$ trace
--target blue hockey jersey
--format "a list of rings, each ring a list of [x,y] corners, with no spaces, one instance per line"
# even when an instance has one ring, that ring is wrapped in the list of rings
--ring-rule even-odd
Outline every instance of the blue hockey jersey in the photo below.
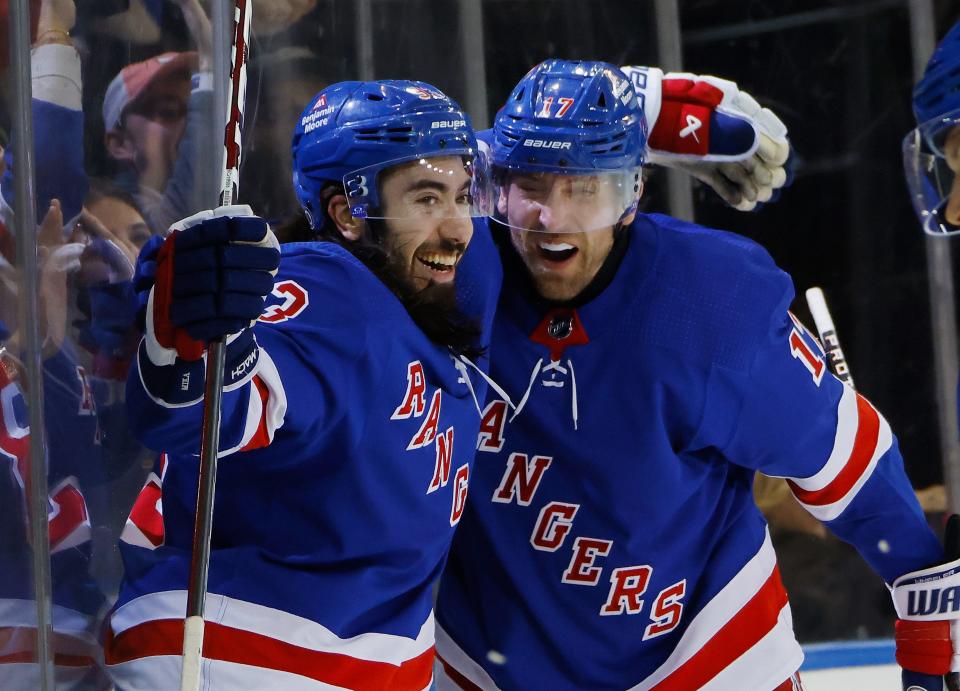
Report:
[[[790,280],[758,245],[740,237],[654,214],[636,219],[621,264],[609,286],[577,310],[551,308],[532,295],[522,266],[508,266],[494,328],[491,377],[505,390],[506,399],[492,395],[484,410],[468,503],[443,574],[437,607],[438,688],[529,689],[774,689],[790,677],[803,661],[765,522],[754,503],[751,490],[754,471],[787,478],[797,499],[840,537],[853,543],[886,581],[939,560],[943,555],[917,504],[888,424],[868,401],[830,375],[816,342],[787,311],[794,294]]]
[[[284,245],[276,286],[254,331],[261,349],[256,364],[238,363],[251,372],[224,392],[221,449],[215,501],[203,673],[208,688],[280,688],[423,689],[431,685],[434,650],[433,590],[464,507],[486,384],[473,366],[428,339],[385,285],[345,249],[330,243]],[[128,389],[128,404],[143,441],[163,453],[131,513],[124,535],[125,581],[109,627],[105,657],[114,678],[125,690],[171,688],[178,685],[185,599],[196,496],[201,405],[183,398],[183,369],[163,392],[142,353]],[[467,311],[489,327],[500,277],[488,231],[480,224],[458,268],[458,295]]]

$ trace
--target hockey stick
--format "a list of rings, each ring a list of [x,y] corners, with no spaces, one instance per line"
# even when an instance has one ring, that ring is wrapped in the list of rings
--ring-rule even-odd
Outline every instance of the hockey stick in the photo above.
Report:
[[[805,293],[806,301],[814,321],[822,345],[829,360],[829,365],[831,370],[837,378],[855,390],[855,385],[836,333],[836,329],[831,315],[827,306],[823,292],[819,287],[811,287]]]
[[[223,372],[225,357],[225,338],[220,338],[208,345],[198,490],[182,654],[181,691],[199,691],[201,664],[204,635],[204,609],[207,587],[221,412]],[[241,148],[241,128],[245,103],[246,73],[251,10],[247,0],[235,0],[230,79],[227,102],[229,107],[224,134],[224,164],[219,201],[220,207],[232,204],[238,190],[239,167]]]
[[[855,388],[851,373],[837,336],[836,329],[822,290],[818,286],[806,290],[805,297],[823,346],[828,358],[830,367],[836,377],[852,388]],[[903,669],[901,673],[903,691],[943,691],[945,680],[949,691],[956,689],[957,675],[947,675],[953,679],[946,679],[942,676],[923,674]]]

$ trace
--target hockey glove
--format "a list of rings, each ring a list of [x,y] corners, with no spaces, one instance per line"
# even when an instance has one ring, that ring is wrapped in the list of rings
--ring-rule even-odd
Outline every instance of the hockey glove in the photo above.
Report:
[[[950,691],[960,690],[960,656],[957,652],[958,628],[960,624],[960,516],[953,514],[948,521],[945,532],[945,563],[937,566],[903,575],[894,582],[891,590],[898,619],[895,633],[897,662],[903,669],[903,687],[940,691],[943,680]]]
[[[648,162],[682,170],[708,185],[731,206],[744,211],[753,210],[759,202],[765,202],[788,180],[784,165],[790,153],[786,126],[773,112],[760,106],[755,99],[732,82],[714,77],[680,73],[664,73],[657,68],[623,67],[624,72],[630,77],[643,105],[650,132],[648,142]]]
[[[208,342],[241,332],[251,325],[261,314],[265,297],[271,292],[280,257],[279,245],[265,220],[253,215],[249,205],[234,205],[198,213],[173,225],[157,256],[155,282],[148,299],[146,344],[150,360],[156,365],[172,364],[177,357],[188,362],[201,359]]]

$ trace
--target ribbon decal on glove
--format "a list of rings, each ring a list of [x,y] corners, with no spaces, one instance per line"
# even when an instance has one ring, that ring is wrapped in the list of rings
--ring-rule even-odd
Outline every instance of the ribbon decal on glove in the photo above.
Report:
[[[683,138],[689,135],[693,135],[695,141],[699,144],[700,140],[696,135],[696,131],[703,125],[702,121],[692,114],[687,114],[686,117],[687,126],[680,130],[679,135],[682,139]]]

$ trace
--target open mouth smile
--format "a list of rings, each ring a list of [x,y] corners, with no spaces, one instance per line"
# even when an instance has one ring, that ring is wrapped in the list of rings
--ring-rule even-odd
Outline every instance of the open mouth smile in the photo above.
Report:
[[[536,246],[540,257],[548,262],[557,263],[562,263],[567,261],[573,257],[579,250],[575,246],[565,242],[553,242],[539,241]]]
[[[446,274],[454,271],[460,257],[460,254],[432,253],[428,253],[421,256],[415,256],[418,261],[432,271],[442,274]]]

